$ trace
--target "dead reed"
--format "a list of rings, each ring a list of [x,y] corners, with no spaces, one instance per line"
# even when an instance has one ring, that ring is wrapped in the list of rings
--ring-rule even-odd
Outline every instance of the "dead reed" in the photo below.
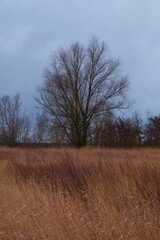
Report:
[[[106,240],[125,240],[129,239],[136,240],[160,240],[160,150],[156,149],[126,150],[110,150],[85,148],[80,150],[70,149],[43,149],[37,150],[0,148],[0,239],[26,239],[81,240],[95,239]]]

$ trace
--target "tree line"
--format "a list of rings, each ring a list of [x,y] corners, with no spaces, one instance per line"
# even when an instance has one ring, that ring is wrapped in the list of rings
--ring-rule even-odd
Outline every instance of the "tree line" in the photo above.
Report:
[[[21,146],[25,144],[53,144],[57,146],[71,145],[79,148],[88,145],[103,147],[123,147],[160,146],[160,116],[148,117],[147,122],[145,124],[137,113],[130,117],[118,116],[118,111],[123,109],[123,111],[128,108],[130,104],[127,95],[129,87],[129,78],[121,72],[120,60],[111,57],[109,48],[105,42],[101,42],[95,38],[91,38],[85,47],[77,41],[66,48],[60,48],[52,55],[50,63],[44,72],[44,81],[37,89],[37,93],[35,100],[41,111],[35,117],[26,115],[22,110],[22,105],[19,93],[12,97],[5,95],[0,98],[0,143],[12,146]]]
[[[28,116],[22,112],[22,108],[21,101],[19,94],[12,97],[7,95],[0,98],[0,144],[14,147],[19,146],[39,146],[47,146],[51,145],[59,147],[68,146],[74,145],[68,138],[62,126],[56,121],[52,121],[44,110],[40,114],[39,111],[33,120],[33,116]],[[99,128],[99,122],[92,130],[87,140],[89,145],[99,147],[107,147],[111,148],[116,147],[141,147],[145,146],[160,147],[160,116],[156,116],[148,117],[145,123],[142,119],[138,113],[134,111],[134,114],[130,117],[116,116],[112,114],[108,114],[108,115],[103,122]]]

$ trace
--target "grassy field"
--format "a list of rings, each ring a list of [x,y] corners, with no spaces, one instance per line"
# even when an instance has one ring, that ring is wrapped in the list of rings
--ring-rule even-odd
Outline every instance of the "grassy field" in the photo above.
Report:
[[[109,240],[160,240],[160,150],[152,149],[130,150],[114,150],[93,149],[87,148],[79,150],[73,149],[41,149],[37,150],[0,148],[0,239],[8,240],[13,239],[20,240],[18,239],[73,240],[88,240],[92,239]]]

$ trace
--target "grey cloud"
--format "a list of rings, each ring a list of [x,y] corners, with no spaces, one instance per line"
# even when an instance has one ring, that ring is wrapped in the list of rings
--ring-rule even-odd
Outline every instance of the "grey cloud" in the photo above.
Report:
[[[159,79],[160,71],[159,65],[160,59],[160,20],[159,14],[160,6],[160,2],[157,0],[98,0],[61,0],[57,1],[49,0],[0,0],[0,96],[7,93],[14,94],[19,91],[23,97],[25,108],[33,111],[33,97],[36,86],[42,82],[42,75],[43,69],[49,60],[50,54],[60,45],[66,46],[75,40],[85,43],[94,33],[101,40],[107,41],[111,49],[112,55],[116,57],[120,57],[123,71],[129,75],[131,83],[131,97],[135,99],[135,108],[138,108],[144,114],[147,108],[155,113],[159,114],[159,103],[160,99],[159,94],[160,83]]]

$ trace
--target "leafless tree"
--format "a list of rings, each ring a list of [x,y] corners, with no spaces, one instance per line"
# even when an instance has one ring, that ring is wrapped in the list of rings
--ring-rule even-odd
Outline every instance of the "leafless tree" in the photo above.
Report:
[[[3,135],[4,142],[11,146],[17,146],[18,143],[24,143],[28,141],[30,126],[30,119],[24,114],[22,114],[21,109],[21,102],[19,94],[18,94],[13,97],[12,98],[7,95],[4,96],[0,98],[0,130],[2,137]]]
[[[46,136],[48,129],[47,130],[47,125],[48,121],[46,113],[43,110],[42,113],[37,113],[36,117],[36,121],[35,126],[33,131],[33,135],[32,138],[34,143],[43,143],[47,141]]]
[[[154,147],[160,147],[160,115],[156,116],[150,117],[148,117],[148,121],[146,125],[145,126],[144,132],[145,138],[145,143],[144,141],[145,145],[146,145]]]
[[[51,122],[48,134],[49,138],[49,141],[59,147],[63,147],[63,143],[67,143],[66,135],[64,130],[63,128],[55,118],[53,122],[52,120]]]
[[[96,39],[92,37],[86,48],[77,42],[73,44],[68,48],[58,50],[52,57],[50,66],[45,71],[45,78],[42,86],[37,89],[38,94],[36,100],[40,106],[48,112],[54,120],[55,118],[63,128],[69,140],[78,147],[85,146],[90,138],[89,135],[93,133],[88,130],[95,126],[94,122],[95,122],[97,118],[102,119],[107,113],[116,109],[120,109],[127,107],[126,94],[128,87],[128,78],[122,75],[120,69],[120,62],[110,57],[110,52],[105,42],[100,42]]]
[[[104,139],[102,138],[105,138],[105,140],[108,140],[106,139],[110,137],[108,136],[103,137],[105,136],[103,135],[109,135],[109,130],[108,132],[111,122],[113,122],[113,116],[112,112],[106,112],[108,113],[103,115],[105,116],[100,116],[104,118],[100,119],[102,118],[98,118],[96,119],[94,127],[91,127],[94,129],[94,133],[92,129],[90,130],[92,131],[91,140],[92,144],[98,147],[104,146]],[[109,142],[111,140],[110,138]],[[113,128],[113,125],[112,126]]]

